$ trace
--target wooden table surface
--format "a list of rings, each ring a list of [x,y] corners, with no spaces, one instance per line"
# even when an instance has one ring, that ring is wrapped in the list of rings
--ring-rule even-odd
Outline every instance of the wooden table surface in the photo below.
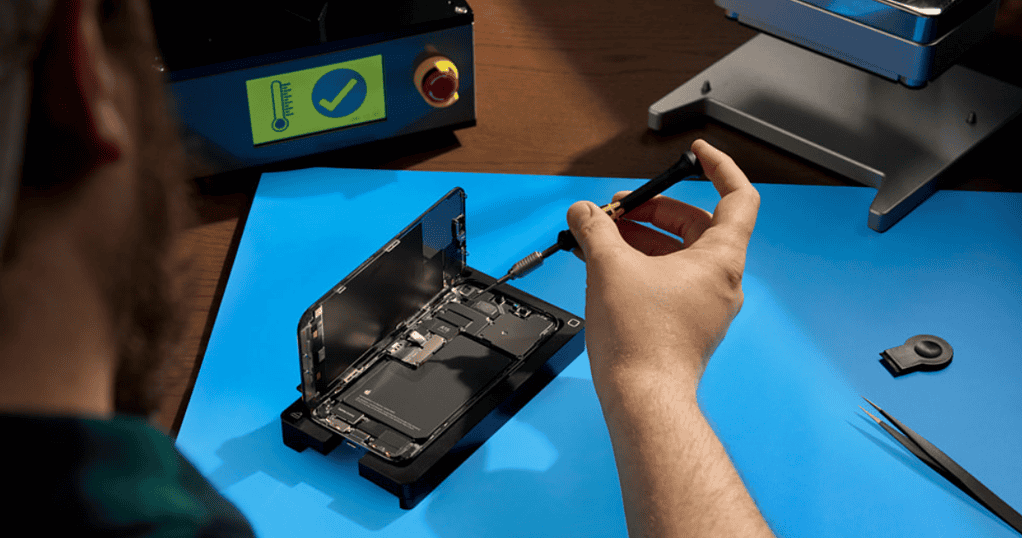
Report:
[[[708,121],[677,133],[654,133],[646,128],[648,107],[749,39],[757,32],[725,18],[722,9],[707,0],[470,0],[475,17],[477,126],[444,135],[414,136],[371,144],[356,151],[341,151],[274,165],[265,169],[284,169],[314,166],[609,177],[652,177],[670,165],[697,138],[703,138],[732,156],[753,182],[840,185],[857,184],[720,124]],[[200,362],[260,171],[249,170],[196,180],[198,223],[187,232],[183,245],[193,256],[194,289],[189,299],[186,336],[163,372],[164,395],[160,412],[154,418],[155,424],[174,435],[179,427]],[[943,189],[1022,191],[1014,157],[1022,141],[1022,118],[1017,118],[949,169],[942,182]],[[997,78],[1022,87],[1022,0],[1002,0],[995,33],[961,63]]]

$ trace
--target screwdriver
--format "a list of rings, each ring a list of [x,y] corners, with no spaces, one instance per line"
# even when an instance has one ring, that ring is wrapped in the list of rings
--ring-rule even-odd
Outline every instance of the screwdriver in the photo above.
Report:
[[[687,150],[677,162],[656,177],[647,182],[618,201],[607,204],[600,208],[615,220],[682,180],[702,175],[703,171],[693,152]],[[558,234],[556,243],[541,251],[536,251],[514,264],[506,274],[482,291],[480,295],[509,280],[524,277],[540,266],[546,258],[561,250],[573,250],[579,246],[570,230],[563,230]]]

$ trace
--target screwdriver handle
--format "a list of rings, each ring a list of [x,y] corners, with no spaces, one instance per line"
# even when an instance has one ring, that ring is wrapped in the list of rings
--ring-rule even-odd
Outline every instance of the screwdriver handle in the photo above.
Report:
[[[619,201],[610,203],[601,207],[611,218],[616,219],[646,202],[675,184],[687,178],[698,177],[703,173],[701,166],[693,152],[687,150],[678,161],[666,170],[627,195]],[[559,231],[556,245],[552,246],[548,251],[555,247],[559,250],[573,250],[579,246],[573,234],[568,230]],[[548,255],[544,250],[544,257]]]
[[[607,212],[615,218],[634,209],[684,179],[699,176],[703,173],[702,169],[694,153],[687,150],[678,161],[659,175],[630,193],[618,202],[620,211],[617,215]],[[613,205],[613,202],[604,208]]]
[[[558,235],[557,243],[547,250],[553,249],[551,253],[560,250],[570,251],[579,247],[576,239],[570,231],[571,230],[562,230]]]

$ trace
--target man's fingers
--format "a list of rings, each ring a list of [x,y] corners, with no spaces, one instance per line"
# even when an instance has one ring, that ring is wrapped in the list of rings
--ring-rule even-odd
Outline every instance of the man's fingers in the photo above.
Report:
[[[711,180],[721,197],[721,201],[717,205],[713,214],[712,224],[714,228],[720,226],[726,235],[734,235],[736,239],[744,242],[743,247],[747,244],[754,228],[760,202],[759,194],[736,164],[729,156],[702,140],[696,140],[692,145],[692,150],[697,156],[707,177]]]
[[[627,219],[618,219],[617,225],[624,240],[631,246],[644,254],[651,256],[660,256],[670,254],[681,250],[685,246],[676,238]]]
[[[707,242],[706,247],[724,246],[733,251],[737,249],[744,253],[755,224],[760,202],[759,193],[731,158],[702,140],[693,142],[692,148],[708,178],[712,181],[721,198],[712,214],[702,209],[666,196],[657,196],[626,214],[625,218],[632,221],[647,222],[658,228],[682,238],[685,247],[695,244],[708,230],[712,230],[713,239]],[[667,236],[633,223],[629,225],[622,223],[621,234],[630,245],[645,253],[666,253],[682,248],[676,244],[665,247]],[[613,200],[617,202],[627,195],[628,191],[615,193]]]
[[[682,238],[686,244],[692,244],[712,223],[712,214],[705,210],[666,196],[658,195],[627,213],[624,217],[630,220],[649,223],[665,231]],[[621,191],[614,195],[613,200],[617,201],[627,195],[630,191]]]
[[[573,204],[567,212],[567,222],[583,253],[584,259],[590,260],[626,246],[614,221],[602,210],[592,202],[580,201]]]

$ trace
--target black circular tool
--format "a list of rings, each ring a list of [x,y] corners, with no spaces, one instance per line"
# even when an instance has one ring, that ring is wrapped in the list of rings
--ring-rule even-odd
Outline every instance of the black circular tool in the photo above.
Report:
[[[882,356],[881,362],[893,376],[897,377],[918,370],[933,371],[943,369],[951,362],[953,355],[953,348],[942,338],[932,335],[919,335],[909,338],[903,345],[885,350],[879,354]]]

